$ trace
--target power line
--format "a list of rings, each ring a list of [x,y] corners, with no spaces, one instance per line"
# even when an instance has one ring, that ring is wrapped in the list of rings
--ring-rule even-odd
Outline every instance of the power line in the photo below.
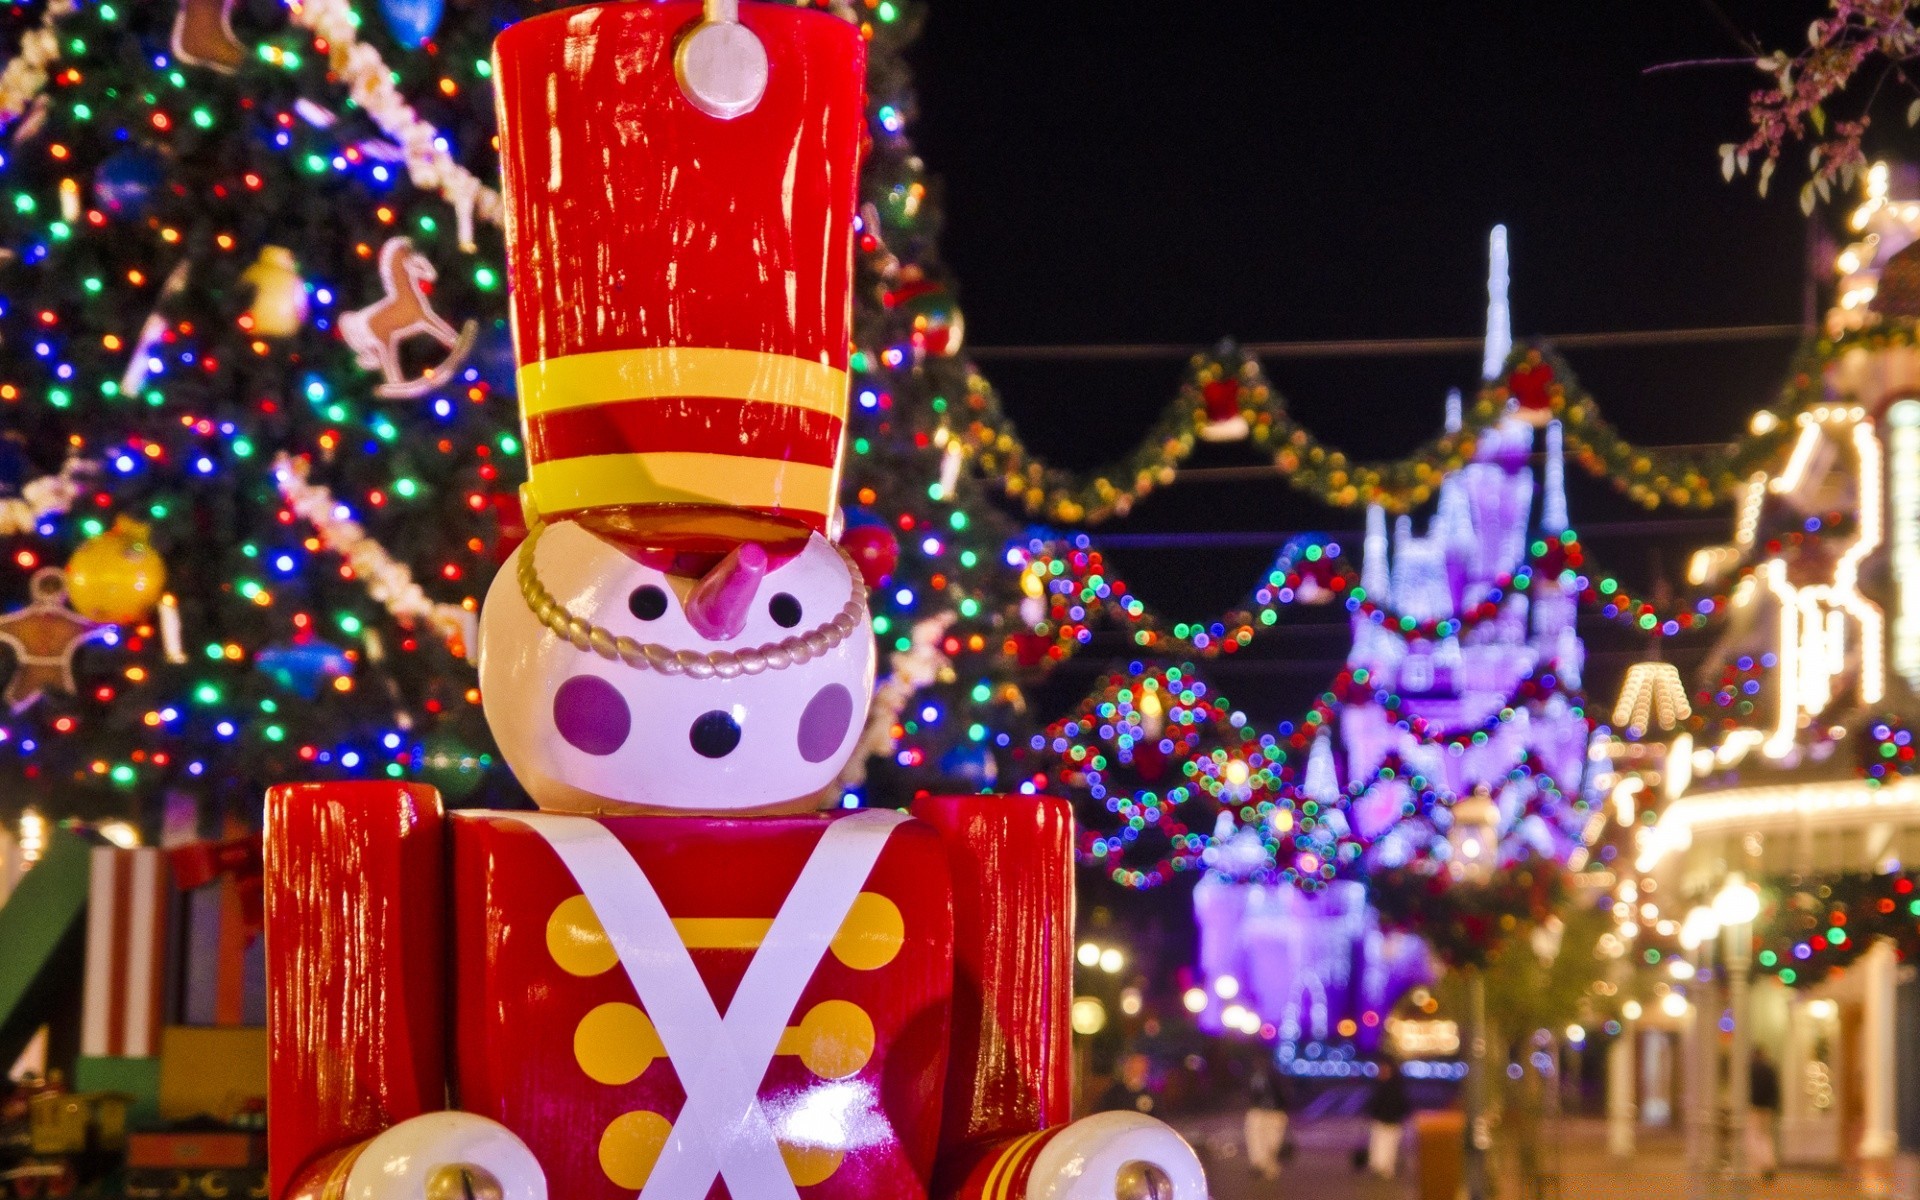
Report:
[[[1265,548],[1282,546],[1302,536],[1308,536],[1309,531],[1168,531],[1163,532],[1099,535],[1092,540],[1098,548],[1163,549],[1181,548],[1202,549]],[[1687,518],[1668,520],[1644,520],[1586,523],[1577,526],[1583,539],[1621,536],[1722,534],[1729,532],[1729,521],[1724,518]],[[1363,537],[1363,529],[1311,530],[1312,535],[1357,542]],[[1266,474],[1271,475],[1273,468],[1264,468]]]
[[[1276,464],[1219,467],[1176,467],[1174,482],[1207,483],[1258,482],[1282,477],[1284,473]],[[1652,449],[1680,452],[1724,449],[1732,443],[1702,443],[1698,444],[1648,447]],[[1536,460],[1543,456],[1535,455]]]
[[[1484,346],[1484,336],[1467,337],[1282,341],[1240,343],[1242,350],[1266,359],[1299,359],[1439,355],[1480,352]],[[1675,345],[1797,339],[1810,332],[1802,324],[1768,324],[1661,330],[1649,330],[1545,335],[1537,339],[1562,349]],[[968,346],[966,354],[980,361],[1135,361],[1189,357],[1196,352],[1194,345],[1181,343]]]

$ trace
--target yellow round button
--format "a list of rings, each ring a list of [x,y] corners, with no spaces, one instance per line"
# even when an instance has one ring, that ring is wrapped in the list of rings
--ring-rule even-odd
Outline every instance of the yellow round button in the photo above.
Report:
[[[807,1069],[823,1079],[842,1079],[858,1073],[871,1059],[875,1046],[875,1030],[869,1017],[858,1005],[842,1000],[826,1000],[812,1007],[802,1020],[799,1031],[801,1043],[799,1055]]]
[[[845,1151],[809,1145],[798,1145],[782,1142],[780,1152],[793,1183],[801,1187],[811,1186],[825,1181],[833,1175],[845,1157]]]
[[[613,968],[618,963],[618,956],[598,918],[584,895],[576,895],[559,904],[549,918],[546,930],[547,945],[554,962],[571,975],[584,977],[596,976]]]
[[[624,1085],[639,1077],[655,1059],[664,1056],[664,1047],[648,1016],[633,1004],[610,1002],[595,1007],[578,1023],[573,1041],[576,1060],[584,1072],[595,1081],[610,1085]]]
[[[625,1190],[638,1191],[644,1187],[671,1132],[671,1125],[662,1115],[646,1111],[632,1111],[615,1118],[602,1133],[598,1148],[598,1159],[604,1173],[615,1185]]]
[[[887,964],[899,953],[904,941],[904,922],[900,911],[893,901],[879,893],[864,892],[859,893],[831,944],[831,951],[840,962],[855,970],[874,970]]]

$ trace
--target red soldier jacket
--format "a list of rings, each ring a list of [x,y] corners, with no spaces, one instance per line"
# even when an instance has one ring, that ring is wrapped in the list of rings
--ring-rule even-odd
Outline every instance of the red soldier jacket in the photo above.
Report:
[[[1033,797],[936,798],[916,804],[913,815],[882,810],[798,817],[579,816],[499,812],[443,813],[433,790],[391,783],[278,787],[268,797],[266,925],[272,1070],[269,1100],[270,1168],[274,1197],[326,1197],[366,1140],[410,1116],[451,1107],[490,1118],[513,1130],[541,1163],[554,1198],[629,1200],[644,1188],[693,1200],[781,1195],[869,1200],[976,1195],[987,1177],[1004,1190],[1030,1159],[1040,1133],[1068,1119],[1072,906],[1070,817],[1062,801]]]

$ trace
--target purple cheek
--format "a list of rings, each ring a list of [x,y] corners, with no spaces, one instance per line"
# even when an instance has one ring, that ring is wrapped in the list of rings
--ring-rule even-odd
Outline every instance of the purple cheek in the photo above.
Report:
[[[809,702],[800,718],[798,737],[799,752],[808,763],[819,763],[831,757],[844,739],[853,717],[854,704],[850,692],[843,685],[833,684],[820,690]]]
[[[627,703],[614,686],[596,676],[577,676],[564,682],[555,693],[553,701],[553,719],[560,736],[569,744],[586,754],[601,756],[613,753],[623,745],[631,731],[632,721]]]

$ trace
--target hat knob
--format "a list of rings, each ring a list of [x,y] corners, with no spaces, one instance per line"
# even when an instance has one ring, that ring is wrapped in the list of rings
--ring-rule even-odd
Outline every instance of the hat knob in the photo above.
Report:
[[[716,118],[728,121],[752,111],[759,104],[768,83],[769,59],[760,38],[738,21],[738,0],[705,0],[703,20],[683,37],[675,53],[675,72],[683,93],[697,109]]]

